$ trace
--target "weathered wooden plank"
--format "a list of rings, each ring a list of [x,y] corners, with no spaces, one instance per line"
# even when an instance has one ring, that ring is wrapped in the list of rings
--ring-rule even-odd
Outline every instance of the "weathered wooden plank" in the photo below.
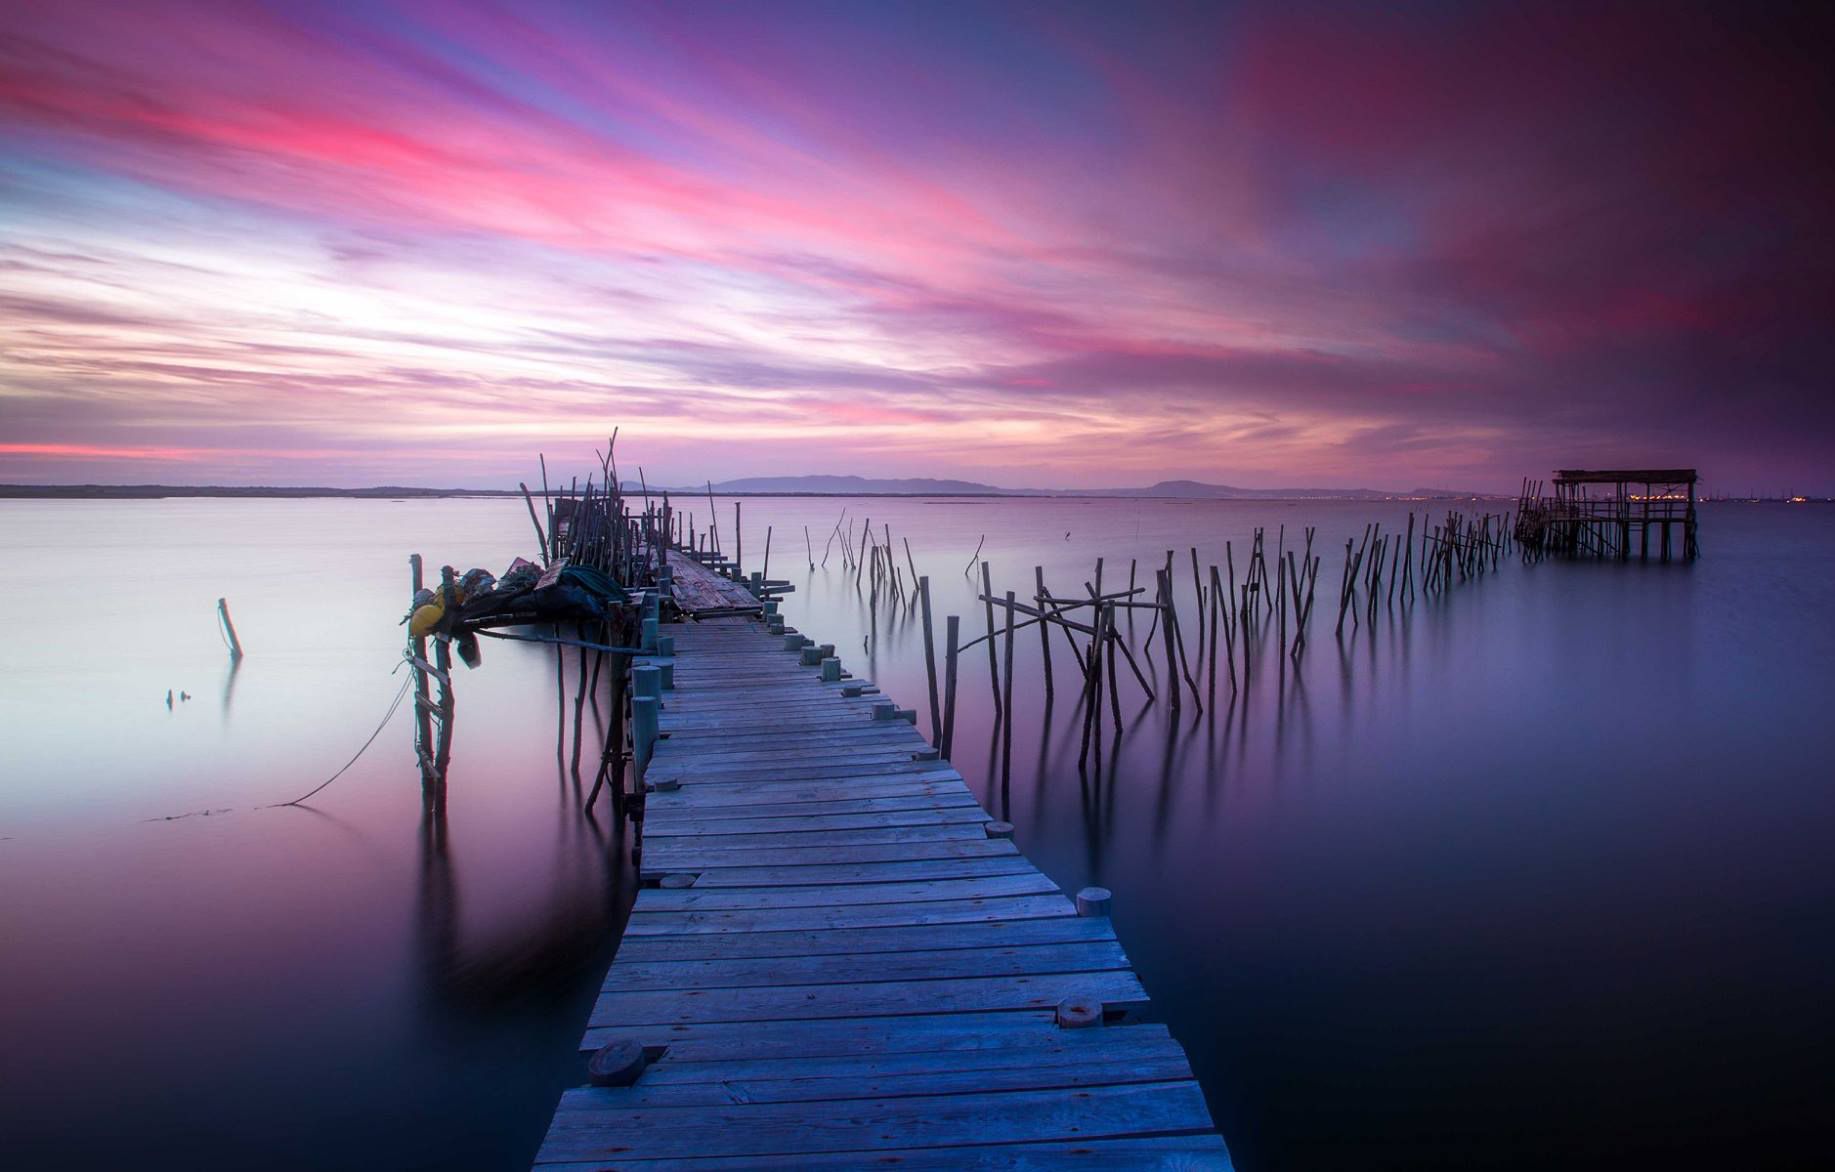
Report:
[[[822,1057],[867,1053],[950,1053],[1019,1046],[1037,1046],[1066,1033],[1055,1025],[1055,1014],[1041,1010],[766,1022],[647,1023],[614,1028],[588,1028],[581,1049],[593,1049],[615,1036],[634,1038],[646,1046],[664,1047],[669,1062]]]
[[[813,801],[761,803],[747,806],[693,801],[661,805],[646,815],[645,835],[667,836],[672,828],[682,824],[716,824],[734,820],[783,824],[785,820],[793,820],[800,826],[813,818],[839,815],[980,809],[975,797],[963,786],[958,792],[860,798],[839,798]]]
[[[710,771],[730,767],[806,763],[812,755],[844,756],[857,763],[878,761],[891,762],[909,761],[911,753],[926,744],[912,728],[901,721],[882,721],[879,728],[840,738],[780,738],[768,741],[736,742],[733,748],[712,747],[704,743],[688,743],[675,736],[657,741],[655,761],[668,761],[681,758],[691,759],[697,771]]]
[[[633,937],[620,942],[618,961],[654,961],[757,957],[864,955],[869,953],[961,949],[987,949],[1116,939],[1108,918],[1065,915],[1008,921],[986,921],[812,928],[741,933],[729,936]]]
[[[1018,848],[1011,840],[980,837],[896,842],[853,846],[826,846],[819,852],[786,851],[776,846],[728,849],[716,847],[679,845],[681,838],[645,849],[642,869],[646,876],[674,871],[700,872],[704,884],[712,876],[732,875],[732,882],[743,886],[748,873],[783,874],[814,867],[834,867],[838,869],[878,863],[927,862],[1018,857]],[[726,882],[716,878],[716,886]]]
[[[703,910],[749,909],[783,909],[970,900],[1057,893],[1057,884],[1034,868],[1016,874],[889,883],[849,884],[830,883],[756,888],[711,888],[657,889],[640,892],[631,914],[653,915]]]
[[[684,783],[679,790],[657,792],[648,804],[649,815],[718,810],[725,807],[742,814],[774,810],[782,807],[846,801],[905,799],[952,799],[971,795],[964,780],[954,776],[918,773],[909,775],[862,780],[857,786],[849,778],[838,781],[764,782],[722,784]]]
[[[964,1139],[992,1142],[1105,1138],[1132,1134],[1211,1130],[1211,1121],[1195,1081],[1057,1090],[857,1100],[812,1104],[753,1104],[683,1108],[646,1107],[630,1110],[584,1105],[594,1100],[569,1094],[555,1114],[553,1126],[538,1155],[538,1161],[575,1160],[640,1151],[653,1156],[791,1155],[814,1152],[869,1151],[886,1148],[959,1146]]]
[[[752,1103],[830,1102],[929,1095],[1000,1092],[1182,1081],[1192,1078],[1187,1060],[1176,1044],[1166,1043],[1162,1052],[1114,1056],[1076,1053],[1052,1063],[1035,1054],[1029,1063],[995,1067],[911,1070],[889,1075],[835,1075],[788,1078],[779,1077],[729,1078],[721,1081],[667,1084],[645,1078],[633,1087],[615,1089],[581,1105],[617,1108],[719,1106]],[[579,1091],[563,1094],[563,1106]]]
[[[1026,896],[912,903],[873,904],[857,906],[662,912],[649,915],[635,910],[625,928],[628,937],[788,931],[828,928],[857,928],[976,922],[1026,918],[1075,917],[1075,907],[1063,895],[1030,895]]]
[[[801,816],[793,818],[756,817],[723,819],[676,819],[645,827],[645,837],[711,836],[761,833],[855,829],[902,826],[923,826],[950,823],[984,823],[992,819],[977,805],[867,813]]]
[[[1036,1063],[1061,1064],[1095,1054],[1106,1060],[1137,1054],[1183,1053],[1165,1025],[1153,1022],[1076,1030],[996,1030],[1006,1043],[967,1049],[908,1051],[877,1049],[868,1052],[796,1057],[684,1059],[669,1050],[645,1070],[643,1080],[651,1084],[725,1081],[729,1079],[826,1077],[884,1078],[898,1074],[945,1070],[995,1069]]]
[[[1229,1172],[1234,1167],[1220,1135],[1165,1136],[895,1150],[881,1148],[866,1158],[856,1152],[797,1154],[796,1168],[859,1168],[863,1164],[920,1172],[1058,1172],[1100,1169],[1109,1172]],[[786,1165],[782,1156],[646,1160],[616,1158],[604,1161],[545,1163],[540,1166],[553,1172],[611,1172],[627,1169],[649,1172],[700,1172],[713,1168],[744,1172],[761,1169],[781,1169]]]
[[[934,771],[938,763],[934,760],[909,760],[890,763],[842,761],[824,765],[805,763],[794,766],[772,765],[756,765],[717,771],[696,769],[691,760],[679,759],[671,764],[653,762],[645,777],[649,780],[671,779],[687,784],[709,784],[735,782],[765,782],[857,777],[887,778]]]
[[[650,783],[672,781],[685,787],[736,784],[777,784],[817,781],[881,781],[906,779],[913,775],[933,775],[940,772],[937,760],[922,758],[926,745],[862,758],[849,757],[829,771],[810,767],[807,757],[786,765],[783,759],[764,759],[726,762],[706,768],[698,768],[690,758],[678,757],[667,760],[654,760],[645,776]],[[944,769],[953,768],[944,762]]]
[[[897,844],[942,841],[986,841],[986,834],[980,822],[952,822],[926,825],[888,825],[807,830],[792,830],[669,836],[646,844],[646,852],[653,850],[659,854],[670,849],[710,846],[726,849],[769,848],[812,859],[812,852],[799,849],[806,847],[829,848],[856,845]]]
[[[739,717],[731,713],[680,711],[666,704],[659,717],[659,727],[674,734],[764,737],[799,737],[814,733],[842,732],[873,728],[886,722],[875,720],[870,706],[825,702],[822,711],[811,706],[800,712],[786,711],[776,701],[766,700],[756,711],[760,715]]]
[[[747,767],[808,764],[813,756],[834,758],[843,757],[855,763],[910,761],[911,753],[926,745],[920,736],[902,721],[883,721],[880,728],[849,736],[844,743],[832,738],[808,739],[782,738],[754,743],[736,742],[731,749],[688,743],[675,736],[658,741],[655,760],[691,759],[698,772]]]
[[[926,880],[955,879],[1038,873],[1031,863],[1016,852],[980,858],[948,858],[836,864],[813,863],[807,866],[695,868],[697,890],[729,888],[773,888],[811,883],[834,884],[887,884]]]
[[[930,980],[669,990],[600,993],[589,1019],[589,1026],[607,1027],[636,1023],[703,1021],[747,1021],[820,1018],[847,1018],[906,1013],[936,1013],[1051,1008],[1071,996],[1087,997],[1120,1009],[1145,1004],[1147,997],[1134,973],[1126,970],[1104,970],[1085,973],[1054,973]]]
[[[610,968],[603,987],[606,992],[831,983],[857,983],[865,981],[911,980],[1098,971],[1128,968],[1128,958],[1116,941],[1095,941],[1069,944],[995,948],[933,950],[836,956],[746,958],[648,963],[617,961]]]
[[[860,719],[817,725],[798,721],[781,723],[773,727],[723,727],[713,724],[669,724],[672,742],[691,741],[696,752],[712,757],[735,752],[760,750],[787,751],[800,747],[831,746],[849,747],[867,745],[879,740],[921,738],[914,726],[903,721],[877,719],[867,716]]]
[[[718,805],[749,807],[801,802],[967,792],[963,779],[952,770],[935,773],[917,773],[890,779],[731,783],[715,785],[685,784],[681,790],[651,794],[646,804],[649,817],[661,811],[679,808],[705,808]]]

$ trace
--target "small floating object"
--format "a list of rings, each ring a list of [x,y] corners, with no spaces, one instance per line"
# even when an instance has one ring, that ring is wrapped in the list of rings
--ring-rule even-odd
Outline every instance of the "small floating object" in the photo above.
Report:
[[[984,832],[989,839],[1011,839],[1016,829],[1012,823],[1004,821],[991,821],[983,824]]]

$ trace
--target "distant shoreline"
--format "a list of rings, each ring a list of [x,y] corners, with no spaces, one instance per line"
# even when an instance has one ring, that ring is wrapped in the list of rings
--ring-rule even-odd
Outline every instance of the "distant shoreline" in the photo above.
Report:
[[[0,485],[0,500],[297,499],[409,500],[522,497],[519,489],[382,486],[351,488],[296,486],[46,485]],[[725,498],[854,498],[991,500],[1014,499],[1140,500],[1243,503],[1340,501],[1370,503],[1440,501],[1515,501],[1510,494],[1455,493],[1435,494],[1374,494],[1365,489],[1336,496],[1325,490],[1307,490],[1305,495],[1210,496],[1093,490],[1088,492],[1015,490],[983,491],[918,491],[722,490],[716,486],[714,496]],[[1706,496],[1698,498],[1702,503],[1770,503],[1831,504],[1835,497],[1780,497]],[[656,498],[666,491],[681,501],[705,497],[705,490],[651,488],[649,495]],[[627,486],[626,496],[642,496],[638,488]]]
[[[480,498],[521,498],[521,490],[507,489],[382,486],[355,488],[268,486],[67,485],[0,485],[0,499],[53,500],[149,500],[199,498],[230,499],[342,499],[383,500]],[[1303,496],[1221,496],[1125,494],[1098,490],[1088,492],[1007,490],[987,492],[951,491],[911,491],[722,490],[716,487],[713,495],[720,497],[767,498],[1031,499],[1164,500],[1205,502],[1340,501],[1506,500],[1516,498],[1503,494],[1391,495],[1346,494],[1339,497],[1316,489]],[[649,496],[660,496],[666,491],[678,499],[691,500],[706,495],[705,490],[651,488]],[[626,496],[644,495],[636,488],[626,487]]]

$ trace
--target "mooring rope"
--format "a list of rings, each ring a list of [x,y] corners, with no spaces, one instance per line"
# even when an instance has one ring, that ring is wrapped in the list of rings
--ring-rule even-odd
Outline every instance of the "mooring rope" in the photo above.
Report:
[[[348,771],[383,732],[407,695],[415,677],[411,674],[406,677],[378,726],[350,760],[330,777],[305,794],[290,801],[268,805],[260,808],[281,808],[299,805],[316,795]]]

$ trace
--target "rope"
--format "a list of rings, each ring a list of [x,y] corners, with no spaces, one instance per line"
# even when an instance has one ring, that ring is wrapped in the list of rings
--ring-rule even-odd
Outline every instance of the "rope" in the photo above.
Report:
[[[323,782],[305,794],[290,801],[268,805],[261,808],[281,808],[299,805],[316,795],[345,773],[377,739],[394,715],[407,695],[415,677],[409,674],[404,680],[383,718],[375,730],[348,762]]]

